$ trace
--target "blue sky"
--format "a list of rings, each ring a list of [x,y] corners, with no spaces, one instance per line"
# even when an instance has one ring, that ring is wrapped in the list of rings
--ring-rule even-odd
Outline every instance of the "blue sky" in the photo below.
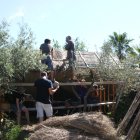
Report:
[[[12,0],[11,2],[8,0],[0,0],[0,21],[6,19],[11,25],[10,29],[13,36],[16,36],[18,27],[18,23],[24,22],[27,23],[32,30],[35,36],[37,43],[35,47],[39,47],[46,37],[47,38],[58,40],[61,46],[65,44],[65,37],[70,34],[74,40],[78,36],[80,40],[84,42],[90,51],[99,51],[100,48],[105,40],[108,40],[108,36],[114,32],[120,33],[127,32],[129,39],[134,39],[133,44],[140,44],[140,14],[139,16],[140,10],[140,0]]]

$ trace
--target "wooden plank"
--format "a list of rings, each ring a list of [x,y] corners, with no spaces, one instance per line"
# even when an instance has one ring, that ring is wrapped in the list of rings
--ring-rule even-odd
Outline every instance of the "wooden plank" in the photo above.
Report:
[[[82,105],[74,106],[68,106],[70,107],[62,106],[54,106],[53,109],[68,109],[79,108],[84,107],[83,103]],[[103,102],[103,103],[89,104],[87,104],[87,107],[94,107],[104,105],[108,105],[115,104],[115,102]],[[33,107],[34,108],[28,108],[29,111],[34,111],[37,109]]]
[[[136,116],[134,121],[130,129],[129,130],[129,131],[125,140],[133,140],[140,128],[140,108],[139,111]]]
[[[79,50],[78,52],[79,54],[84,63],[87,68],[89,68],[89,66],[86,62],[84,58],[80,52]]]
[[[140,92],[138,92],[135,97],[133,101],[126,114],[124,118],[120,124],[117,130],[117,134],[120,135],[122,134],[130,121],[133,115],[137,108],[140,103]]]
[[[106,95],[105,88],[103,93],[104,95],[104,102],[106,102]],[[106,114],[106,108],[104,104],[104,111]]]
[[[107,96],[108,94],[107,98],[108,102],[110,101],[110,91],[109,93],[110,89],[110,86],[108,84],[108,86],[107,90],[108,88],[107,93],[108,91]]]
[[[62,106],[54,106],[53,109],[66,109],[79,108],[84,107],[84,104],[76,106],[68,106],[70,107]],[[87,107],[94,107],[104,105],[109,105],[117,103],[115,102],[103,102],[103,103],[89,104],[87,104]],[[34,107],[28,107],[28,110],[31,111],[36,111],[36,108]],[[3,111],[7,111],[7,110],[2,110],[4,109],[1,110],[0,108],[0,111],[5,112]],[[12,111],[13,110],[9,110],[8,111]]]
[[[112,93],[113,91],[112,95],[113,93],[113,102],[115,98],[115,88],[113,83],[112,87],[113,85],[112,89],[113,87],[112,91],[113,89]]]
[[[100,103],[102,102],[102,90],[99,90]],[[102,107],[100,105],[100,111],[102,111]]]
[[[60,81],[60,86],[66,86],[79,85],[91,85],[91,82],[71,82],[61,83]],[[93,82],[98,85],[102,84],[106,85],[113,84],[119,84],[123,82],[121,81],[117,81],[119,82],[115,81],[117,82],[113,81],[105,81],[101,82]],[[34,83],[9,83],[10,86],[34,86]]]

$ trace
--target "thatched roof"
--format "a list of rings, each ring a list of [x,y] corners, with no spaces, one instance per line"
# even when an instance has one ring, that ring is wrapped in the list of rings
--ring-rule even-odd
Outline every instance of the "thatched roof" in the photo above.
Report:
[[[90,67],[96,67],[97,65],[98,64],[99,64],[101,60],[100,57],[101,59],[101,54],[96,52],[82,52],[76,51],[76,66],[79,67],[86,67],[86,64],[88,65]],[[65,59],[66,59],[67,52],[65,50],[61,51],[63,50],[59,50],[55,49],[54,52],[54,65],[57,66],[55,65],[60,65],[62,64],[62,60]],[[110,62],[114,63],[118,63],[119,61],[117,57],[115,56],[111,56],[111,55],[109,56]],[[86,63],[85,65],[85,61]]]

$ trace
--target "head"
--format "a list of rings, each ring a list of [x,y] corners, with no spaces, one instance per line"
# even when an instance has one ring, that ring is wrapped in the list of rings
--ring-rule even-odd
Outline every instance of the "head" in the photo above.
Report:
[[[66,42],[69,42],[71,40],[71,36],[67,36],[66,38]]]
[[[50,39],[46,39],[45,38],[44,43],[49,44],[51,43],[51,40]]]
[[[93,84],[93,87],[96,91],[98,87],[98,85],[97,84]]]
[[[42,79],[44,77],[47,78],[47,73],[45,72],[41,72],[40,76],[41,76]]]

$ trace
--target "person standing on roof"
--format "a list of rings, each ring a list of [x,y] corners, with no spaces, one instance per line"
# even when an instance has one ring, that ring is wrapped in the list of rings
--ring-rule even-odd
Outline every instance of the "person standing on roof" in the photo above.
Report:
[[[66,43],[65,48],[67,51],[67,55],[66,59],[69,61],[69,65],[70,67],[74,67],[75,65],[76,56],[75,55],[75,51],[74,44],[71,39],[71,36],[67,36],[66,39],[66,41],[67,45]]]
[[[41,44],[40,49],[42,52],[44,58],[41,60],[42,63],[47,65],[48,66],[47,70],[51,71],[51,79],[53,79],[53,61],[52,63],[53,55],[53,49],[50,44],[51,44],[51,40],[49,39],[45,39],[43,44]]]

